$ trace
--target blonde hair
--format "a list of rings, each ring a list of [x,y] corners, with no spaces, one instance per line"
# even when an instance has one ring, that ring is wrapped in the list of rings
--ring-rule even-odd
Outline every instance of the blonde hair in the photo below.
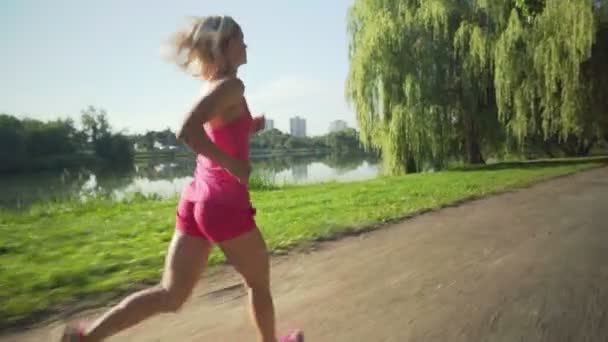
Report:
[[[174,33],[170,38],[167,46],[169,59],[174,62],[185,71],[192,74],[203,78],[207,80],[222,73],[230,66],[226,64],[225,55],[226,42],[238,33],[242,33],[241,29],[237,22],[230,16],[209,16],[205,17],[195,17],[191,18],[191,23],[184,29]]]

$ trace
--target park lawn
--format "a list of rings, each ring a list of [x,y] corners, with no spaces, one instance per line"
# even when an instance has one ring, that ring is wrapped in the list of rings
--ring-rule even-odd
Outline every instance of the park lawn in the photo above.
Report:
[[[32,209],[27,213],[0,212],[0,328],[34,320],[84,299],[100,304],[118,295],[142,285],[158,281],[169,241],[173,233],[177,200],[137,199],[129,203],[97,200],[84,204],[74,202],[58,203]],[[529,185],[544,180],[604,165],[605,158],[530,163],[498,164],[476,169],[420,174],[397,177],[382,177],[372,180],[348,183],[330,183],[301,186],[285,186],[269,191],[252,191],[252,198],[257,211],[257,221],[272,252],[278,252],[308,242],[338,237],[344,234],[378,227],[381,223],[405,217],[423,211],[435,209],[458,202]],[[216,265],[224,261],[223,256],[215,249],[209,263]]]

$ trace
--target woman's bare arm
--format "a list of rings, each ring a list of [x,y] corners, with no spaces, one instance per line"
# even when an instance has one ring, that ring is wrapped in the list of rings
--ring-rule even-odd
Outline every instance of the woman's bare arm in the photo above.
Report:
[[[217,163],[232,172],[243,162],[235,160],[223,152],[210,140],[202,126],[202,125],[210,120],[230,107],[240,103],[244,92],[244,86],[242,82],[236,78],[226,80],[219,84],[208,94],[201,98],[190,112],[186,116],[176,135],[178,140],[182,141],[192,150],[197,154],[201,154]],[[241,175],[234,175],[240,178]]]

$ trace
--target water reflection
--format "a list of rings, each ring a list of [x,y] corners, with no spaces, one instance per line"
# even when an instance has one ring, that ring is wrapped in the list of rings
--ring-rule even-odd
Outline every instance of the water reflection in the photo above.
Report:
[[[184,186],[191,181],[195,163],[192,158],[170,159],[150,159],[122,169],[107,169],[52,172],[1,177],[0,184],[4,190],[0,197],[0,207],[9,208],[25,208],[34,203],[78,198],[88,194],[108,195],[120,198],[130,193],[139,192],[146,195],[156,195],[162,197],[170,197],[180,193]],[[253,161],[254,173],[271,182],[280,183],[309,183],[333,180],[340,181],[349,181],[376,177],[379,171],[377,158],[365,155],[331,154],[318,156],[293,156],[257,159]]]
[[[292,175],[294,180],[296,181],[300,181],[305,180],[308,176],[308,164],[301,164],[299,165],[294,165],[291,170],[292,170]]]

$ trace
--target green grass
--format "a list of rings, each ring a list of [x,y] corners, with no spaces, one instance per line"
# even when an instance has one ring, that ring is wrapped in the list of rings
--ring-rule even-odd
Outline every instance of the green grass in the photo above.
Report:
[[[118,294],[158,280],[168,244],[174,231],[176,200],[158,200],[135,197],[128,201],[120,203],[99,199],[84,203],[74,202],[56,203],[34,208],[25,213],[0,212],[0,325],[5,327],[30,321],[85,299],[100,303]],[[533,163],[498,164],[483,168],[396,177],[382,177],[374,180],[350,183],[328,183],[319,185],[271,187],[264,191],[252,191],[253,202],[258,210],[257,220],[271,249],[276,252],[307,242],[332,238],[345,234],[369,229],[381,223],[408,216],[418,212],[439,208],[465,199],[474,198],[532,184],[539,181],[584,170],[605,163],[605,158]],[[223,262],[223,256],[215,249],[209,262],[216,264]]]

